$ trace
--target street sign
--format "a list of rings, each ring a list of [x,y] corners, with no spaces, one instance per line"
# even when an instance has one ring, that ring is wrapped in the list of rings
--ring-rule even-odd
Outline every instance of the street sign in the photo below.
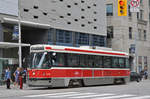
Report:
[[[131,44],[130,47],[130,49],[131,53],[135,53],[136,48],[135,44]]]
[[[139,12],[140,10],[139,11],[140,5],[140,0],[130,0],[130,12]]]
[[[19,33],[18,28],[18,26],[16,24],[13,28],[12,40],[18,40]]]

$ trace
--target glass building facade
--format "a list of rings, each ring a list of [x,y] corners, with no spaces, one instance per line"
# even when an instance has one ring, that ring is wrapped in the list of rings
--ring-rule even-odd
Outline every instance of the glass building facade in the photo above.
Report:
[[[77,32],[65,30],[55,29],[52,28],[48,30],[48,44],[60,45],[67,46],[77,46],[75,47],[82,46],[95,46],[106,47],[106,36],[104,36],[92,34]]]

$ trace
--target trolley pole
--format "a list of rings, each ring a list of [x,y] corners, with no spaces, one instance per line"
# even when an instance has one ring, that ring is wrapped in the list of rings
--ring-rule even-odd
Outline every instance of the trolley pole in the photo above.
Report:
[[[19,66],[21,69],[22,65],[22,53],[21,40],[21,20],[20,7],[20,0],[18,0],[18,26],[19,38],[19,42],[18,40],[19,46]]]

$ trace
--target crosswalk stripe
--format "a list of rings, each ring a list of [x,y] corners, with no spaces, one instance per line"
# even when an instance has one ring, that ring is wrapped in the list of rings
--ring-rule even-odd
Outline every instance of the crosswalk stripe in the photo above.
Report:
[[[121,98],[134,96],[136,95],[116,95],[118,96],[114,95],[116,96],[103,97],[93,98],[94,99],[112,99]]]
[[[97,95],[91,95],[83,96],[71,97],[72,98],[82,98],[95,97],[102,96],[106,96],[115,95],[113,94],[99,94]]]
[[[95,94],[93,93],[74,93],[76,94],[71,94],[63,95],[51,96],[47,96],[50,97],[56,98],[61,97],[66,97],[73,96],[86,95]]]
[[[32,97],[30,98],[35,97],[43,97],[41,96],[45,97],[46,96],[50,98],[52,97],[53,98],[65,97],[77,99],[78,98],[87,98],[91,97],[93,99],[116,99],[120,98],[127,99],[150,99],[150,95],[142,96],[132,95],[128,94],[122,95],[110,94],[112,93],[105,94],[101,94],[91,93],[87,93],[73,92],[62,92],[64,93],[59,93],[45,94],[34,95],[24,96],[22,97]]]
[[[37,97],[46,96],[55,95],[59,95],[70,94],[79,93],[77,92],[66,92],[62,93],[58,93],[50,94],[45,94],[35,95],[23,96],[26,97]]]
[[[139,96],[139,97],[127,98],[124,99],[150,99],[150,96]]]

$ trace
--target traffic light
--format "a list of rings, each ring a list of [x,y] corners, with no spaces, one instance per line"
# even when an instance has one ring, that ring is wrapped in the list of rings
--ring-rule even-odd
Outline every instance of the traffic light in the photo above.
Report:
[[[127,0],[118,0],[118,16],[127,16]]]

